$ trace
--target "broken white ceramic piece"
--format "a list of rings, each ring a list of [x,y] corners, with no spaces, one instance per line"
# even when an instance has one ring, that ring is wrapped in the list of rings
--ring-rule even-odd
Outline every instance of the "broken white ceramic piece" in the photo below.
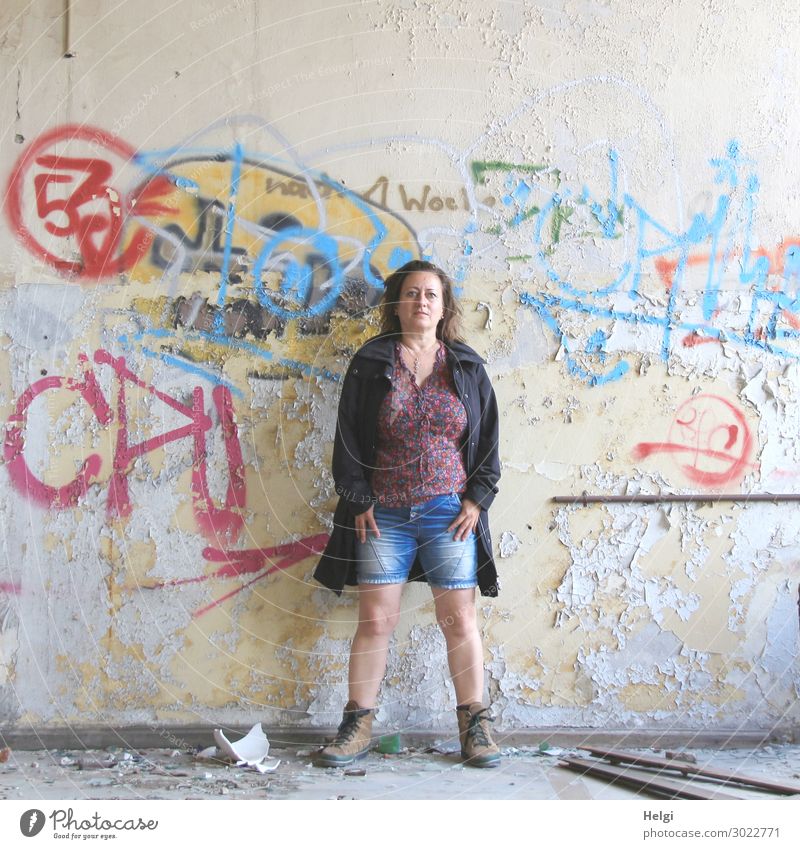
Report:
[[[214,737],[221,752],[236,761],[236,765],[246,765],[255,767],[262,773],[276,769],[280,762],[280,759],[268,758],[269,748],[269,742],[259,722],[251,728],[246,736],[232,744],[220,729],[215,729]]]
[[[195,757],[198,759],[212,759],[216,757],[218,751],[216,746],[211,746],[204,749],[197,753]]]

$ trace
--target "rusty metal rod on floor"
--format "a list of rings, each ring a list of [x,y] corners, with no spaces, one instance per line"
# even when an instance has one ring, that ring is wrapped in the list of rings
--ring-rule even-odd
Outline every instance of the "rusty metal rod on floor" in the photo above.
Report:
[[[549,500],[553,503],[564,504],[579,504],[585,506],[591,504],[623,503],[628,504],[657,504],[674,502],[679,503],[727,502],[800,502],[800,494],[781,493],[777,494],[764,493],[742,494],[730,493],[708,494],[669,494],[649,495],[645,494],[625,495],[591,495],[584,492],[582,495],[554,496]]]
[[[620,763],[659,769],[663,772],[679,772],[686,776],[695,776],[712,779],[728,784],[747,785],[772,792],[777,795],[800,796],[800,784],[794,785],[773,781],[766,777],[742,775],[734,772],[720,770],[703,766],[676,758],[670,759],[635,754],[627,751],[587,746],[577,746],[578,749],[591,752],[595,757],[599,757],[615,765]]]
[[[681,782],[663,777],[659,774],[648,773],[634,767],[620,767],[607,765],[602,762],[568,756],[561,759],[559,766],[615,784],[619,784],[661,798],[676,799],[680,798],[700,800],[743,800],[743,797],[720,792],[714,789],[702,786],[691,780]]]

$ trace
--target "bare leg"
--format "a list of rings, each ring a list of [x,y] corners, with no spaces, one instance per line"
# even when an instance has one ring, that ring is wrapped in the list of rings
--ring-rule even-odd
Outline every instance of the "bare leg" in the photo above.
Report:
[[[359,624],[351,647],[349,671],[349,698],[356,701],[361,708],[375,708],[378,691],[385,672],[389,641],[399,619],[403,584],[361,584],[359,588]]]
[[[483,701],[484,680],[484,665],[482,641],[477,626],[474,588],[448,590],[432,587],[437,620],[446,640],[448,656],[448,662],[456,696],[457,704],[462,705]]]

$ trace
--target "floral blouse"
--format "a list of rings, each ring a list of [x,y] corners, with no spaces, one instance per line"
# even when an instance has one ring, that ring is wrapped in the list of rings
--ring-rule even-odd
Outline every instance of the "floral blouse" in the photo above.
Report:
[[[468,425],[466,410],[457,395],[444,347],[440,342],[431,374],[421,387],[417,385],[415,377],[403,360],[399,346],[395,343],[395,364],[391,389],[383,401],[378,418],[375,468],[371,477],[372,492],[384,506],[411,506],[422,503],[438,495],[449,493],[463,493],[466,487],[466,474],[460,447]]]

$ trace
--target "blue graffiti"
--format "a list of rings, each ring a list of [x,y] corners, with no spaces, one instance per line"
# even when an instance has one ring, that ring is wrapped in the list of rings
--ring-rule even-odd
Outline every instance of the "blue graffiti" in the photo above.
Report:
[[[596,201],[588,187],[574,200],[568,190],[554,191],[536,216],[533,229],[534,257],[556,291],[522,292],[520,302],[535,310],[563,347],[569,372],[594,386],[620,379],[630,368],[625,360],[606,370],[608,332],[596,329],[583,349],[565,332],[561,321],[570,315],[583,317],[588,327],[595,321],[621,322],[631,326],[658,327],[661,335],[660,356],[665,361],[669,358],[674,332],[682,331],[714,339],[723,338],[734,344],[797,360],[800,354],[785,345],[800,335],[794,327],[781,326],[782,313],[800,313],[800,297],[786,288],[767,288],[770,260],[752,249],[753,222],[760,184],[752,170],[753,162],[745,158],[736,142],[729,143],[724,157],[711,159],[715,185],[720,187],[710,214],[695,214],[684,228],[676,230],[663,225],[629,194],[618,195],[619,157],[616,151],[609,151],[609,187],[605,202]],[[576,202],[586,206],[598,228],[587,235],[594,240],[620,239],[623,220],[632,236],[630,249],[612,278],[589,291],[563,276],[554,266],[546,234],[553,232],[553,216],[560,215],[562,222],[568,218],[561,207]],[[738,283],[751,300],[744,327],[718,327],[719,313],[723,310],[722,285],[724,275],[729,273],[735,257],[738,262]],[[654,311],[653,302],[640,296],[642,278],[656,258],[666,258],[675,266],[663,310]],[[691,254],[704,248],[709,254],[698,316],[691,316],[691,303],[684,290]],[[796,280],[800,272],[800,248],[792,245],[784,252],[784,281]],[[593,372],[583,364],[588,360],[599,365]]]
[[[281,231],[264,245],[256,260],[253,269],[255,291],[260,303],[281,318],[288,320],[303,316],[308,317],[327,312],[334,306],[340,294],[343,283],[343,275],[338,259],[338,246],[335,239],[317,230],[302,228],[291,228]],[[280,303],[264,288],[263,281],[265,266],[279,247],[289,241],[298,242],[313,248],[313,254],[307,256],[306,262],[300,264],[292,254],[283,253],[280,265],[281,280],[280,293],[284,303]],[[318,265],[324,265],[331,276],[326,282],[327,289],[316,303],[308,304],[312,296],[313,276]],[[295,310],[284,305],[292,298],[303,305]]]
[[[215,384],[225,386],[240,397],[244,396],[243,392],[208,369],[201,368],[180,358],[170,356],[162,352],[156,352],[141,344],[150,338],[164,342],[196,342],[209,343],[233,350],[244,352],[264,362],[301,373],[308,377],[340,382],[342,378],[341,373],[290,358],[277,356],[266,348],[247,341],[211,331],[178,332],[162,328],[156,328],[127,335],[120,335],[118,340],[124,349],[131,349],[135,342],[146,357],[159,359],[182,370],[205,378]]]
[[[392,270],[399,268],[414,258],[412,253],[408,250],[403,248],[396,247],[393,248],[388,261],[388,267]]]
[[[244,152],[241,144],[237,142],[234,146],[232,156],[232,171],[228,205],[226,211],[225,241],[223,253],[223,257],[218,295],[218,306],[223,307],[226,298],[235,220],[235,207],[239,189]],[[214,319],[215,329],[218,333],[223,330],[224,321],[221,309],[216,312]]]

